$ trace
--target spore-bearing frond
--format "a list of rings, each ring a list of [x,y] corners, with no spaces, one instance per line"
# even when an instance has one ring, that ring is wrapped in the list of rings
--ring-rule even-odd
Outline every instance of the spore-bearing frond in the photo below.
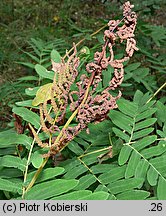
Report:
[[[79,64],[79,59],[77,56],[77,52],[75,44],[73,44],[74,48],[74,51],[72,55],[67,57],[69,58],[68,59],[66,63],[62,58],[62,62],[58,64],[53,62],[52,61],[53,67],[54,68],[52,68],[55,73],[52,90],[51,104],[52,104],[55,114],[56,116],[58,111],[58,117],[57,117],[55,122],[57,122],[57,123],[63,119],[66,112],[66,110],[68,103],[69,94],[71,85],[73,84],[78,74],[77,68]],[[56,95],[55,97],[53,96]]]
[[[123,4],[123,20],[111,20],[108,24],[109,29],[104,31],[104,38],[103,36],[104,44],[100,53],[98,50],[94,55],[94,60],[86,65],[87,76],[86,74],[81,75],[80,80],[76,83],[77,89],[73,91],[70,90],[72,84],[74,83],[78,73],[79,58],[77,56],[77,52],[75,44],[73,44],[74,48],[74,52],[70,56],[66,53],[68,60],[65,62],[63,58],[60,63],[52,62],[52,69],[55,73],[53,84],[51,91],[51,104],[55,117],[49,115],[47,109],[47,101],[40,105],[40,115],[42,128],[45,133],[54,134],[56,133],[49,144],[50,149],[46,157],[57,154],[59,152],[82,130],[88,127],[88,123],[97,123],[107,119],[107,116],[110,110],[117,108],[117,104],[116,102],[121,96],[121,91],[115,97],[111,95],[110,90],[116,90],[121,84],[124,77],[124,72],[123,63],[131,58],[135,50],[138,50],[134,37],[134,33],[137,21],[137,17],[134,11],[132,13],[133,4],[132,6],[129,1]],[[109,81],[109,86],[99,92],[95,91],[98,85],[102,80],[103,74],[109,65],[114,69],[114,77]],[[125,54],[123,58],[115,60],[114,47],[118,41],[126,43]],[[70,111],[73,113],[69,119],[60,124],[65,118],[67,107],[70,107]],[[76,117],[77,125],[71,127],[69,123]],[[43,145],[40,140],[38,140],[34,131],[32,131],[39,145]],[[65,124],[60,132],[59,126],[64,124]],[[44,118],[48,121],[46,125]]]

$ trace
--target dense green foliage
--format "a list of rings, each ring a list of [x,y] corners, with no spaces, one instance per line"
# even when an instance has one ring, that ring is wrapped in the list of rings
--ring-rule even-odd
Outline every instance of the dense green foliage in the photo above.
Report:
[[[153,22],[156,12],[161,11],[164,4],[160,1],[151,0],[140,3],[134,0],[136,10],[140,13],[137,28],[136,37],[139,51],[135,53],[131,61],[125,63],[125,73],[124,80],[121,86],[122,96],[118,101],[118,108],[110,111],[108,119],[98,124],[88,124],[89,134],[83,131],[71,141],[61,154],[49,159],[36,181],[34,186],[25,194],[25,199],[92,200],[121,200],[166,199],[166,101],[165,86],[166,62],[164,53],[166,38],[166,31],[163,26]],[[72,40],[67,37],[73,35],[77,40],[80,36],[86,38],[84,45],[77,50],[80,58],[79,74],[85,73],[85,63],[90,62],[93,57],[95,51],[101,49],[103,35],[102,31],[91,38],[89,29],[94,20],[82,27],[78,26],[70,19],[64,17],[63,21],[67,22],[70,31],[65,36],[63,30],[57,33],[60,39],[52,37],[46,29],[43,37],[39,39],[41,28],[37,30],[38,35],[28,39],[28,47],[20,54],[18,58],[14,59],[20,65],[27,69],[26,75],[10,82],[5,82],[0,87],[1,93],[0,97],[1,103],[5,108],[9,106],[14,114],[7,126],[1,128],[0,137],[0,199],[21,199],[23,192],[22,188],[28,186],[37,170],[44,161],[41,155],[46,152],[37,145],[27,127],[28,123],[32,124],[34,128],[38,129],[40,139],[45,141],[48,137],[46,133],[40,131],[40,120],[37,108],[31,104],[36,95],[37,90],[42,86],[51,82],[53,78],[50,59],[57,59],[60,52],[62,56]],[[113,72],[111,68],[104,73],[102,82],[98,91],[107,86]],[[111,10],[120,15],[118,2],[110,9],[110,2],[104,4],[96,3],[105,8],[105,13],[109,11],[109,20]],[[5,66],[13,57],[6,58],[7,54],[3,53],[1,60],[4,71]],[[117,47],[117,57],[121,57],[123,47]],[[7,109],[3,109],[0,115],[8,115]],[[21,124],[24,133],[17,133]],[[62,7],[61,13],[63,14],[68,2],[66,0],[66,5]],[[71,13],[77,6],[72,5]],[[47,29],[53,28],[51,22]],[[24,177],[28,169],[27,179]],[[8,44],[10,49],[12,44]],[[72,0],[73,4],[77,2]]]

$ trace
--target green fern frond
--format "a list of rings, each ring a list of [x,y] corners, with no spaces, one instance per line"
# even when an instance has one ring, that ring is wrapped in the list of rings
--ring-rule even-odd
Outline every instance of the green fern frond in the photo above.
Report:
[[[139,92],[136,92],[133,102],[129,102],[123,99],[118,101],[119,111],[111,111],[109,116],[113,122],[117,126],[113,128],[114,133],[123,140],[123,146],[121,150],[118,158],[118,162],[120,166],[125,164],[127,165],[124,176],[125,180],[130,179],[133,177],[136,179],[142,178],[141,188],[146,180],[150,186],[157,186],[159,191],[162,189],[159,188],[166,186],[166,153],[165,155],[166,148],[164,143],[160,141],[158,143],[157,135],[155,135],[154,126],[157,119],[151,116],[156,112],[153,101],[146,103],[147,95],[143,95]],[[161,192],[158,193],[159,198]],[[153,131],[153,135],[151,134]]]

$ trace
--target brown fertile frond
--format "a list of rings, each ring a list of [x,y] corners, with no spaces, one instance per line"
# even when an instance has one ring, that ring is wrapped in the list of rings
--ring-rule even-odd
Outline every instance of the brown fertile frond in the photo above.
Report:
[[[43,106],[41,103],[39,107],[40,109],[40,120],[42,128],[42,129],[45,133],[50,134],[49,130],[46,125],[45,122],[43,114]]]
[[[52,70],[53,69],[55,73],[54,79],[51,96],[51,103],[52,105],[56,116],[58,111],[58,118],[56,119],[56,123],[57,122],[61,121],[64,117],[68,103],[68,99],[71,85],[73,84],[78,74],[77,68],[79,64],[79,58],[75,55],[77,55],[77,52],[75,44],[73,44],[74,48],[74,51],[72,55],[70,56],[68,56],[68,59],[66,63],[62,58],[62,62],[57,64],[57,63],[52,62],[53,66]],[[54,97],[55,94],[55,99]]]
[[[43,148],[48,147],[48,143],[42,143],[42,142],[35,130],[32,126],[31,124],[28,124],[30,128],[35,139],[35,140],[39,146]]]
[[[55,73],[53,84],[51,91],[51,106],[52,106],[55,118],[50,115],[47,110],[47,101],[40,105],[40,116],[42,128],[44,132],[49,134],[51,138],[56,132],[56,137],[54,135],[49,143],[50,148],[48,154],[44,155],[47,157],[54,155],[61,151],[81,130],[88,127],[88,123],[92,122],[97,123],[106,119],[110,110],[117,108],[117,101],[121,96],[121,92],[119,91],[118,95],[114,97],[111,95],[110,90],[114,91],[116,89],[121,85],[124,77],[124,70],[123,63],[131,58],[135,50],[138,50],[134,37],[134,33],[137,21],[137,17],[134,11],[132,13],[133,4],[132,6],[129,1],[123,4],[123,20],[110,20],[108,24],[108,30],[105,30],[103,39],[104,43],[100,52],[98,50],[94,55],[94,60],[86,65],[87,76],[86,74],[81,75],[80,80],[76,83],[77,89],[73,91],[70,90],[72,84],[74,83],[78,73],[79,58],[77,56],[77,52],[75,44],[73,44],[74,49],[73,54],[69,56],[66,54],[69,59],[65,62],[63,58],[60,63],[52,62],[52,69]],[[109,81],[109,86],[99,92],[95,91],[98,85],[102,80],[103,74],[107,69],[110,65],[114,71],[114,77]],[[126,44],[124,57],[120,59],[115,59],[114,48],[119,41]],[[65,118],[66,110],[69,105],[72,114],[65,124],[62,130],[60,132],[59,126],[64,118]],[[77,126],[70,127],[70,124],[76,116]],[[42,145],[33,129],[31,129],[37,142]],[[44,118],[48,121],[46,125]]]
[[[54,120],[50,115],[47,110],[47,101],[46,99],[43,103],[43,109],[44,115],[47,121],[51,124],[55,123],[54,122]]]

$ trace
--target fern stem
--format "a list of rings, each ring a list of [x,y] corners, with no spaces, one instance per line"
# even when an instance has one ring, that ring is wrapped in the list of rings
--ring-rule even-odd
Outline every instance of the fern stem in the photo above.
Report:
[[[47,159],[46,157],[42,164],[36,172],[32,179],[30,183],[26,189],[25,193],[26,192],[34,185],[34,184],[40,173],[47,162],[49,158],[48,156]]]
[[[132,129],[131,134],[129,141],[130,144],[132,139],[133,138],[133,134],[135,129],[135,125],[136,121],[135,122],[136,118],[135,116],[133,119],[133,121],[134,121]]]
[[[146,103],[146,104],[150,102],[162,89],[166,86],[166,82],[154,93]]]
[[[164,138],[158,138],[157,141],[166,141],[166,137]]]
[[[30,151],[29,152],[27,161],[24,175],[24,184],[26,182],[28,171],[28,169],[31,157],[32,152],[35,142],[36,139],[34,138],[30,148]],[[22,198],[24,198],[25,192],[25,187],[23,187],[23,191]],[[37,132],[37,135],[39,133],[42,127],[40,127]]]
[[[90,33],[90,37],[92,37],[98,33],[106,27],[107,27],[107,24],[103,26],[99,29],[91,34]],[[63,58],[64,60],[74,49],[74,47],[72,47],[65,55]],[[76,47],[80,45],[80,44],[86,40],[86,38],[84,38],[82,39],[74,45],[76,46]]]
[[[109,150],[110,146],[108,147],[97,150],[95,150],[95,151],[84,154],[81,155],[77,158],[80,158],[93,154],[101,152],[107,150]]]

